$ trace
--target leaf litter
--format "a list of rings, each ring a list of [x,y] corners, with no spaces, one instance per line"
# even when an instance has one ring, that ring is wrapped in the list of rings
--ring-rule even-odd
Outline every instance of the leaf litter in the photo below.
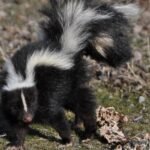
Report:
[[[141,136],[128,137],[124,132],[122,128],[122,127],[124,123],[128,123],[129,120],[127,116],[116,111],[114,107],[108,107],[106,108],[102,106],[99,106],[96,111],[96,115],[97,119],[98,130],[101,136],[110,144],[111,144],[114,150],[150,150],[150,133],[145,133],[147,134]]]

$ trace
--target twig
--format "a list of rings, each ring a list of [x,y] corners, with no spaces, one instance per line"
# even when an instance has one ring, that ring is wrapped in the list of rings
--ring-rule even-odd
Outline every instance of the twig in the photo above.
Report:
[[[149,63],[150,61],[150,37],[147,37],[147,48],[149,59]]]
[[[137,75],[135,73],[133,69],[133,67],[132,69],[129,63],[127,63],[128,68],[129,70],[137,81],[140,82],[141,85],[146,86],[146,83]]]
[[[0,46],[0,54],[3,60],[6,61],[7,59],[7,55],[6,54]]]

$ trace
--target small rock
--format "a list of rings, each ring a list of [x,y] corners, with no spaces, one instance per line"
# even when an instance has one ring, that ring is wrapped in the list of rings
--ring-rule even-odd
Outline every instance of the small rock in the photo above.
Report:
[[[140,52],[136,51],[134,54],[134,60],[137,61],[141,61],[142,59],[142,54]]]
[[[133,104],[132,104],[128,107],[133,108],[136,106]]]
[[[114,82],[114,85],[120,87],[122,84],[120,79],[116,79]]]
[[[0,19],[3,19],[7,16],[6,12],[2,11],[0,11]]]
[[[109,99],[113,99],[113,95],[109,95]]]
[[[139,34],[141,32],[142,28],[142,26],[138,25],[136,25],[134,29],[134,33],[137,34]]]
[[[145,97],[141,96],[139,98],[139,103],[141,104],[145,102]]]

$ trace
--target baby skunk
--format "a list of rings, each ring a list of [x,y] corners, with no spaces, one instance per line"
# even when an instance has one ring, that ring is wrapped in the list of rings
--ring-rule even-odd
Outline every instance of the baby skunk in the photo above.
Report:
[[[121,11],[119,6],[96,5],[87,0],[50,0],[50,7],[43,10],[43,13],[48,17],[46,21],[41,24],[42,33],[39,41],[27,45],[15,52],[15,54],[5,62],[1,75],[2,80],[1,103],[1,107],[3,114],[6,119],[8,124],[7,134],[10,142],[10,146],[15,146],[18,150],[24,143],[29,124],[36,121],[50,124],[59,134],[64,144],[71,142],[70,130],[70,126],[66,118],[64,111],[65,109],[70,110],[75,114],[77,120],[82,120],[84,124],[85,130],[84,138],[90,138],[96,131],[96,114],[95,116],[96,101],[92,91],[88,85],[90,79],[86,63],[83,58],[83,55],[89,55],[99,61],[103,61],[115,67],[125,62],[130,59],[131,55],[127,32],[129,27],[126,12],[130,10],[130,7],[126,6],[121,6]],[[121,13],[125,8],[125,14]]]

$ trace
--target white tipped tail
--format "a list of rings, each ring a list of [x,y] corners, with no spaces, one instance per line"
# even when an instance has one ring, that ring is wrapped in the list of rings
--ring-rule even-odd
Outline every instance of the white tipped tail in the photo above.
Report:
[[[137,20],[138,17],[140,12],[140,7],[136,4],[129,4],[125,5],[114,5],[113,8],[117,10],[117,11],[122,13],[126,16],[125,17],[131,20]]]

